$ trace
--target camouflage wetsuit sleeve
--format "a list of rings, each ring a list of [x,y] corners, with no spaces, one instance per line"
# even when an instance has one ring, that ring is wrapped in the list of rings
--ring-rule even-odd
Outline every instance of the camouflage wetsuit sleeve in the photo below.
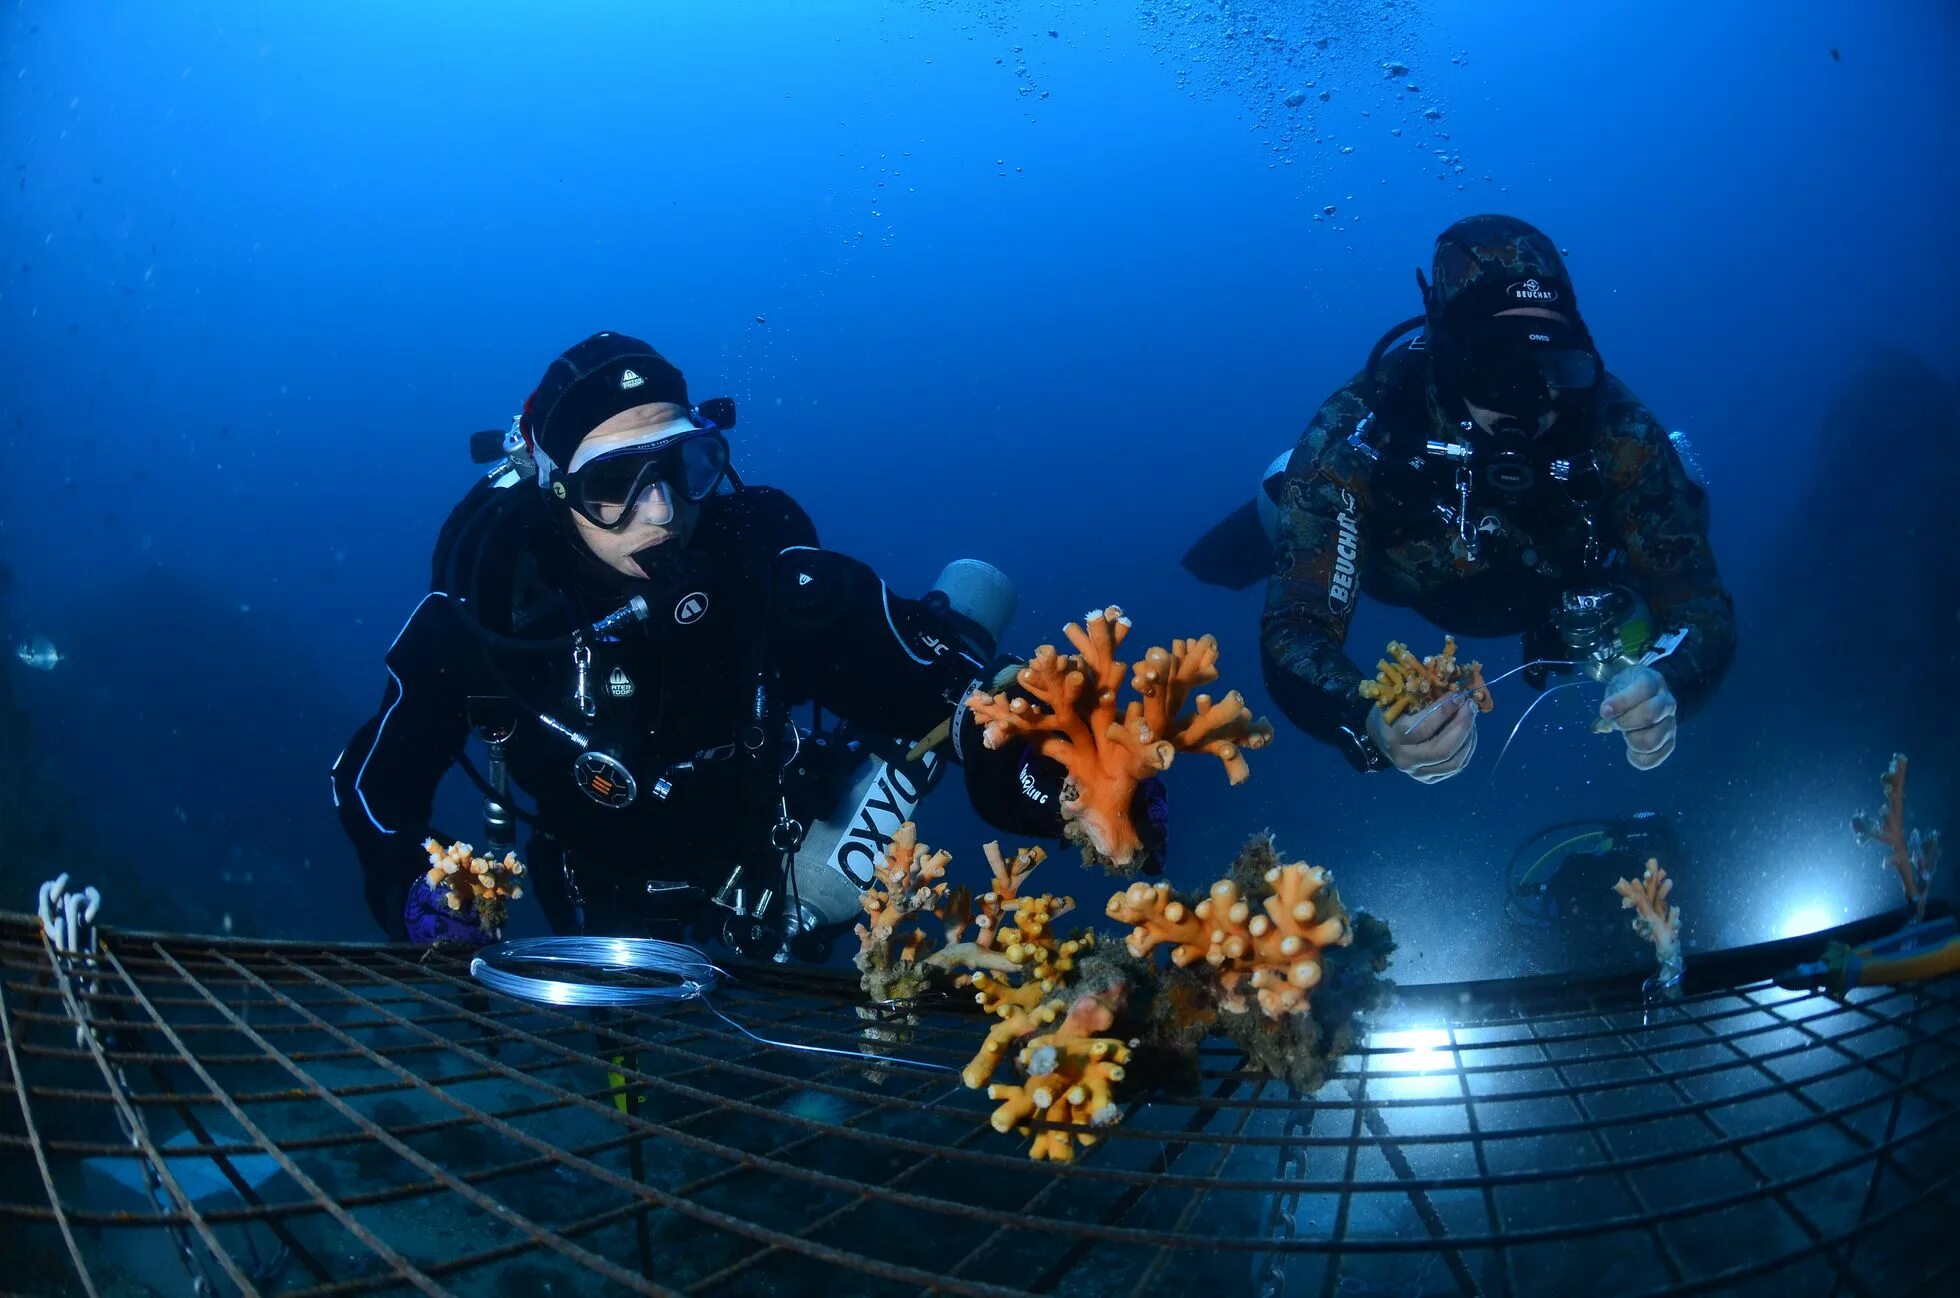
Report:
[[[1649,602],[1660,629],[1688,628],[1690,634],[1680,649],[1657,665],[1677,698],[1680,716],[1687,718],[1709,699],[1733,659],[1736,642],[1733,599],[1722,584],[1708,536],[1709,508],[1706,491],[1689,476],[1663,425],[1622,383],[1609,378],[1601,412],[1600,462],[1609,486],[1608,525],[1627,557],[1632,586]]]
[[[1342,649],[1359,594],[1363,531],[1372,499],[1369,477],[1370,460],[1348,444],[1348,439],[1369,408],[1358,378],[1330,396],[1313,418],[1290,458],[1280,498],[1274,560],[1261,627],[1262,664],[1267,687],[1277,705],[1302,731],[1347,750],[1364,734],[1369,705],[1356,690],[1364,675]]]

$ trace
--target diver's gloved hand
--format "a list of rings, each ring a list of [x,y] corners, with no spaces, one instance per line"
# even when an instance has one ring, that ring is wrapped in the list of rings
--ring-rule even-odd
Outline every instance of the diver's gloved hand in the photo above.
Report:
[[[419,945],[432,945],[438,942],[454,942],[477,946],[487,945],[494,939],[480,927],[474,907],[456,910],[448,906],[447,889],[432,888],[425,877],[418,877],[408,892],[403,914],[408,940]]]
[[[1371,739],[1395,767],[1426,785],[1440,782],[1464,770],[1476,748],[1477,736],[1475,722],[1478,712],[1467,694],[1455,693],[1430,709],[1413,711],[1393,723],[1385,723],[1380,705],[1371,709],[1366,725]]]
[[[1664,676],[1655,667],[1635,667],[1619,674],[1607,685],[1608,693],[1600,708],[1600,718],[1625,736],[1628,761],[1637,769],[1650,770],[1662,764],[1675,751],[1677,728],[1677,702]]]

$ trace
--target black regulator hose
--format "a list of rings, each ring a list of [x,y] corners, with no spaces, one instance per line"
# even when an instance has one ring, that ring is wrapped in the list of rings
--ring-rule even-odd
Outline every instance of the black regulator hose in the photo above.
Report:
[[[517,654],[550,655],[570,651],[584,630],[546,638],[514,636],[489,627],[473,612],[480,604],[482,577],[489,547],[482,543],[480,535],[490,521],[519,503],[509,488],[494,488],[486,478],[472,490],[483,493],[483,500],[473,507],[449,543],[442,567],[442,587],[453,595],[451,602],[466,629],[489,647]]]

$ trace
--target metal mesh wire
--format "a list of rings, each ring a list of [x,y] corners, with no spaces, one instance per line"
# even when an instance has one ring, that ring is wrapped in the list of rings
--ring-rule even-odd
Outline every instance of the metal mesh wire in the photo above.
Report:
[[[1229,1046],[1208,1048],[1200,1096],[1142,1102],[1074,1165],[1032,1164],[953,1076],[768,1045],[759,1038],[962,1066],[984,1032],[978,1017],[943,1004],[867,1022],[853,983],[830,974],[753,968],[713,994],[713,1006],[755,1037],[697,1003],[598,1012],[544,1007],[485,993],[458,962],[401,948],[255,943],[108,933],[96,964],[55,960],[31,917],[1,914],[0,1288],[32,1293],[523,1294],[1147,1294],[1200,1284],[1206,1296],[1640,1293],[1898,1294],[1953,1291],[1960,1140],[1960,980],[1857,992],[1845,1003],[1742,980],[1644,1014],[1632,980],[1414,987],[1312,1097],[1247,1072]]]

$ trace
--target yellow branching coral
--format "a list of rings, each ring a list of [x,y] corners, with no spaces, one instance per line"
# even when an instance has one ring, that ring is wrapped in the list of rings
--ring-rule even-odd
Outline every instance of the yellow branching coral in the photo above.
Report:
[[[480,927],[495,937],[508,917],[509,902],[522,897],[524,889],[516,882],[527,870],[514,853],[507,852],[502,861],[476,855],[471,844],[457,841],[444,848],[431,837],[423,845],[431,863],[425,877],[431,889],[445,888],[446,903],[453,912],[473,907]]]
[[[1202,963],[1212,968],[1222,1009],[1242,1012],[1246,1007],[1242,987],[1251,986],[1262,1012],[1275,1019],[1307,1009],[1309,992],[1321,979],[1323,949],[1347,944],[1353,939],[1344,911],[1321,915],[1315,898],[1332,877],[1322,868],[1298,863],[1272,867],[1262,878],[1269,891],[1263,897],[1245,898],[1231,878],[1216,881],[1205,899],[1190,907],[1172,894],[1167,884],[1136,884],[1109,899],[1107,914],[1134,927],[1127,944],[1130,953],[1141,958],[1160,945],[1170,945],[1172,963],[1180,969]]]
[[[1614,886],[1622,899],[1622,908],[1634,910],[1633,928],[1640,936],[1654,945],[1664,978],[1671,973],[1678,982],[1681,959],[1679,936],[1680,909],[1667,903],[1674,883],[1654,859],[1649,859],[1639,881],[1619,879]]]
[[[1054,983],[1064,980],[1074,967],[1075,957],[1093,945],[1093,933],[1085,931],[1065,940],[1058,938],[1052,927],[1054,921],[1074,908],[1072,898],[1042,895],[1015,901],[1014,926],[1000,928],[996,950],[1019,968],[1025,976],[1036,981]]]
[[[872,886],[861,897],[867,921],[856,926],[861,947],[855,960],[865,989],[874,1002],[889,1004],[918,997],[940,976],[974,988],[976,1000],[999,1020],[974,1062],[968,1086],[981,1087],[1006,1048],[1054,1018],[1042,1009],[1093,943],[1093,935],[1081,932],[1065,938],[1056,933],[1053,923],[1075,905],[1068,897],[1018,895],[1030,871],[1046,857],[1040,848],[1023,848],[1009,860],[993,842],[985,849],[993,874],[993,888],[978,897],[945,881],[950,852],[935,852],[918,841],[914,824],[905,821],[889,841]],[[923,924],[930,917],[943,924],[948,943],[939,946]],[[962,940],[969,925],[978,933],[972,940]]]
[[[1877,844],[1887,849],[1887,860],[1899,877],[1907,903],[1915,909],[1916,917],[1923,919],[1931,882],[1937,867],[1939,854],[1939,836],[1936,831],[1922,835],[1917,831],[1907,832],[1904,821],[1904,806],[1908,762],[1904,754],[1895,754],[1881,782],[1886,798],[1885,808],[1876,817],[1857,815],[1852,818],[1852,828],[1861,841]]]
[[[988,1099],[1000,1102],[990,1118],[995,1129],[1004,1133],[1012,1130],[1034,1137],[1029,1156],[1036,1160],[1072,1161],[1075,1145],[1092,1146],[1099,1137],[1093,1132],[1045,1129],[1036,1133],[1028,1123],[1033,1118],[1082,1126],[1107,1127],[1120,1121],[1124,1113],[1112,1094],[1123,1078],[1133,1044],[1102,1035],[1113,1025],[1113,1011],[1095,996],[1078,996],[1054,1030],[1031,1038],[1017,1059],[1029,1078],[1024,1084],[994,1084],[987,1087]],[[1053,1000],[1042,1007],[1051,1021],[1063,1002]]]
[[[1062,654],[1052,645],[1043,645],[1015,679],[1029,697],[977,692],[967,701],[991,749],[1015,735],[1034,738],[1039,752],[1062,763],[1069,775],[1061,806],[1070,836],[1096,858],[1118,867],[1132,865],[1143,846],[1129,811],[1138,783],[1167,769],[1178,751],[1203,751],[1221,759],[1233,784],[1244,780],[1249,770],[1241,751],[1270,743],[1272,728],[1263,718],[1254,720],[1236,691],[1215,702],[1207,695],[1196,696],[1192,713],[1182,713],[1190,690],[1216,680],[1217,642],[1211,637],[1174,641],[1170,649],[1152,648],[1138,666],[1130,685],[1142,697],[1119,709],[1118,694],[1130,666],[1115,657],[1131,626],[1118,607],[1110,606],[1064,628],[1075,654]]]
[[[1038,999],[1039,989],[1032,986],[1005,987],[993,982],[994,992],[991,996],[985,986],[976,998],[999,1016],[974,1057],[961,1073],[965,1087],[976,1089],[985,1086],[1011,1044],[1040,1030],[1060,1017],[1066,1003],[1061,999]],[[1037,1002],[1028,1006],[1020,1003],[1031,998]]]
[[[1071,899],[1043,896],[1008,899],[1016,923],[998,928],[994,954],[1008,962],[1007,970],[980,969],[971,976],[976,1000],[986,1012],[999,1019],[961,1076],[969,1088],[984,1086],[1011,1044],[1051,1022],[1060,1014],[1065,1002],[1053,998],[1063,989],[1079,958],[1094,946],[1094,933],[1083,930],[1066,939],[1056,937],[1052,921],[1074,907]]]
[[[982,847],[992,872],[992,887],[976,900],[972,921],[978,932],[974,942],[983,949],[993,949],[1005,916],[1018,905],[1020,886],[1030,872],[1046,858],[1046,851],[1037,845],[1018,849],[1011,861],[1003,856],[998,842],[989,842]]]
[[[1489,712],[1495,706],[1483,679],[1481,663],[1458,664],[1455,638],[1446,637],[1442,653],[1419,660],[1402,641],[1391,641],[1387,647],[1388,657],[1378,661],[1378,679],[1362,682],[1358,689],[1362,696],[1375,701],[1383,708],[1383,721],[1392,723],[1406,712],[1420,710],[1453,694],[1468,693],[1480,711]]]

